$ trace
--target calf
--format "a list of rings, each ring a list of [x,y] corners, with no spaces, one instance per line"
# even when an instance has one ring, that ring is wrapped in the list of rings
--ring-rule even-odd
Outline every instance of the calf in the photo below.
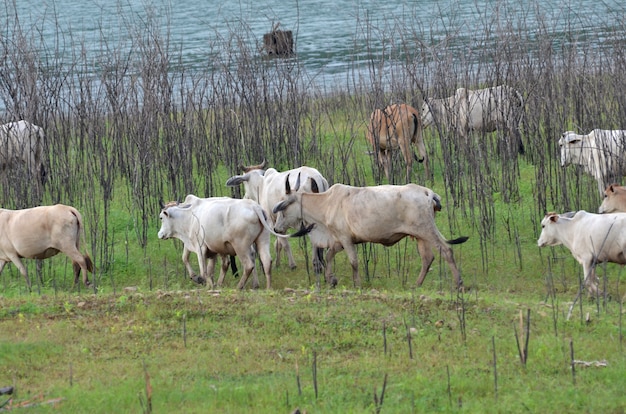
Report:
[[[568,248],[577,261],[583,266],[584,278],[584,283],[590,294],[595,294],[598,290],[596,280],[595,268],[597,263],[606,262],[621,264],[626,264],[626,213],[604,215],[589,213],[582,210],[563,214],[550,213],[545,216],[541,223],[542,230],[538,242],[539,247],[563,245]]]
[[[190,253],[192,252],[187,245],[183,244],[182,260],[191,280],[199,284],[205,284],[206,280],[202,276],[196,275],[194,270],[190,264],[189,259]],[[222,267],[224,274],[227,271],[229,263],[231,267],[233,275],[237,275],[238,272],[234,256],[220,255],[222,262]],[[189,193],[182,204],[196,204],[203,199]],[[164,209],[179,204],[176,200],[160,206]],[[256,272],[253,272],[253,285],[255,288],[259,286],[258,278]],[[212,258],[209,257],[204,257],[205,263]],[[198,258],[200,261],[202,258]]]
[[[273,232],[268,222],[266,214],[257,202],[250,200],[243,200],[220,197],[195,200],[197,202],[180,205],[171,205],[161,210],[160,217],[162,223],[158,235],[159,239],[177,238],[182,241],[186,248],[197,254],[201,275],[209,287],[213,287],[213,271],[215,255],[238,255],[244,268],[238,287],[242,290],[249,276],[255,269],[255,246],[266,276],[266,287],[271,289],[271,257],[269,252],[270,244],[270,232],[278,237],[291,237]],[[222,285],[226,270],[223,265],[217,285]],[[295,237],[303,235],[307,231],[301,231],[293,235]],[[206,265],[207,256],[210,264]]]

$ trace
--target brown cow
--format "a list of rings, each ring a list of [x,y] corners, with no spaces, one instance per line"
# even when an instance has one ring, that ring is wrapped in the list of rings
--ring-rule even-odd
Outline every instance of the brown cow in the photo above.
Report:
[[[406,104],[394,104],[382,109],[377,109],[371,114],[366,136],[370,144],[374,149],[379,165],[383,166],[388,181],[390,177],[391,159],[392,151],[399,148],[406,163],[406,183],[410,182],[410,176],[414,159],[420,162],[426,161],[425,166],[426,174],[429,176],[427,155],[422,135],[422,121],[419,112],[414,108]],[[415,143],[421,158],[417,157],[411,149],[411,143]]]
[[[599,208],[598,212],[601,214],[610,213],[626,212],[626,187],[615,184],[611,184],[604,192],[604,198],[602,203]]]
[[[30,290],[31,285],[26,268],[22,262],[21,258],[36,259],[47,259],[61,252],[72,260],[74,273],[74,284],[77,283],[82,268],[83,271],[83,281],[86,286],[90,285],[87,272],[93,272],[93,264],[90,256],[79,251],[80,238],[83,227],[81,215],[74,207],[59,204],[51,206],[43,206],[19,210],[0,209],[0,273],[8,262],[12,262],[16,265],[25,279]]]

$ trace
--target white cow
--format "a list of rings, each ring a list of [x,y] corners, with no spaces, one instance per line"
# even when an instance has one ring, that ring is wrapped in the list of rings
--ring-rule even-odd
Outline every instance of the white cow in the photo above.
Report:
[[[29,173],[30,177],[36,179],[42,183],[46,174],[43,162],[45,137],[43,128],[23,120],[7,123],[0,126],[0,169],[3,170],[23,168]]]
[[[550,213],[545,216],[541,223],[542,229],[538,242],[539,247],[563,245],[568,248],[577,261],[583,266],[584,276],[584,282],[590,294],[595,294],[598,290],[596,280],[595,267],[597,263],[608,262],[626,265],[626,214],[622,213],[604,215],[589,213],[582,210],[563,214]]]
[[[251,200],[243,200],[220,197],[197,200],[194,204],[172,205],[163,209],[159,215],[162,223],[158,235],[159,239],[177,238],[182,241],[185,247],[197,255],[201,274],[209,287],[213,288],[213,271],[216,255],[238,255],[244,268],[238,288],[243,289],[248,278],[255,268],[255,246],[266,276],[266,288],[271,289],[271,257],[269,253],[270,232],[278,237],[291,237],[274,233],[270,226],[265,212],[258,203]],[[222,284],[225,274],[225,270],[223,266],[217,284]],[[299,232],[292,236],[301,236],[306,232]],[[207,256],[210,264],[206,265]]]
[[[326,280],[332,287],[338,282],[332,274],[330,265],[336,253],[345,249],[353,270],[353,284],[360,287],[360,279],[358,269],[357,244],[369,242],[391,246],[407,236],[417,239],[418,250],[422,259],[422,268],[416,285],[421,285],[434,259],[433,249],[439,251],[447,261],[452,271],[458,288],[463,284],[449,244],[459,244],[467,241],[467,236],[452,240],[446,240],[436,227],[434,213],[440,209],[440,197],[428,188],[412,184],[402,186],[386,185],[367,187],[354,187],[336,183],[326,192],[317,194],[292,192],[289,180],[285,180],[287,198],[274,207],[275,212],[283,211],[283,216],[278,219],[275,228],[281,231],[298,222],[314,226],[310,234],[311,240],[315,245],[329,248],[326,258]]]
[[[261,165],[242,167],[245,174],[231,177],[226,182],[226,186],[236,186],[243,183],[245,190],[244,198],[258,202],[265,211],[270,212],[270,218],[273,224],[277,221],[277,213],[272,212],[274,205],[285,198],[285,181],[287,177],[291,177],[292,183],[295,187],[296,177],[300,176],[303,183],[299,188],[299,192],[325,192],[329,187],[328,182],[320,172],[315,168],[304,166],[279,173],[275,168],[265,169],[265,160]],[[296,268],[296,264],[288,240],[279,237],[275,242],[276,256],[276,265],[279,266],[281,250],[283,249],[288,258],[290,269]],[[313,266],[316,273],[320,273],[323,268],[322,250],[313,245]],[[294,223],[294,227],[299,227],[300,223]]]
[[[192,252],[184,243],[183,246],[182,261],[190,277],[190,279],[199,284],[205,284],[206,280],[201,276],[196,275],[194,270],[190,264],[189,259],[190,253]],[[231,265],[233,274],[237,274],[237,267],[233,256],[224,255],[220,255],[222,262],[222,272],[225,273],[228,269],[229,264]],[[188,194],[182,204],[188,204],[197,205],[201,200],[205,200],[207,199],[200,198],[192,194]],[[258,279],[257,272],[253,270],[253,287],[258,288],[259,284]],[[176,200],[162,205],[162,209],[180,204]],[[210,257],[204,257],[205,262],[213,259]],[[215,264],[209,264],[212,269]]]
[[[83,231],[82,216],[74,207],[58,204],[51,206],[42,206],[19,210],[0,209],[0,273],[8,262],[14,262],[25,279],[30,290],[31,284],[26,269],[21,260],[22,258],[33,259],[44,259],[52,257],[61,252],[68,256],[72,261],[74,274],[74,285],[78,282],[81,270],[83,270],[83,283],[89,287],[88,272],[93,272],[93,263],[88,254],[83,254],[79,251],[81,234]]]
[[[561,166],[564,167],[570,164],[582,166],[585,171],[596,179],[601,196],[607,187],[626,174],[626,130],[607,130],[595,129],[586,135],[580,135],[570,131],[564,132],[559,141],[561,152]]]
[[[474,90],[463,88],[457,89],[454,95],[446,98],[425,100],[422,106],[422,120],[424,128],[428,127],[434,124],[457,132],[462,138],[466,138],[471,131],[487,133],[497,131],[506,131],[513,144],[517,144],[517,149],[520,154],[524,154],[524,146],[521,138],[520,125],[524,110],[524,103],[522,95],[512,87],[505,85],[501,85],[494,87]]]

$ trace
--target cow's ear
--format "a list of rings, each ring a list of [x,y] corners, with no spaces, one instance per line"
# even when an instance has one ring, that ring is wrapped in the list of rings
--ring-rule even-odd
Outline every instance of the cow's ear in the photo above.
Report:
[[[312,177],[308,178],[311,180],[311,191],[314,193],[318,193],[320,192],[316,180],[315,181]]]
[[[559,216],[557,214],[554,214],[550,215],[550,221],[555,222],[555,224],[558,220]]]
[[[289,195],[291,192],[291,188],[289,180],[289,175],[291,174],[287,174],[286,178],[285,189],[286,194]]]

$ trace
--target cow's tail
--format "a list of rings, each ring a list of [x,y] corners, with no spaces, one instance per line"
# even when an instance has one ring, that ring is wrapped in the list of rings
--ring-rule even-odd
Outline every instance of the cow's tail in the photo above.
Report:
[[[92,260],[89,254],[85,253],[84,255],[83,253],[83,259],[84,258],[87,270],[92,273],[94,272],[94,265]],[[73,267],[75,274],[79,273],[81,270],[80,264],[77,262],[73,262]]]
[[[76,247],[80,252],[80,243],[81,237],[86,240],[86,236],[85,231],[83,224],[82,216],[78,210],[71,206],[71,212],[75,217],[77,221],[77,228]],[[94,267],[93,262],[91,258],[88,253],[84,253],[83,256],[85,260],[86,266],[88,271],[92,273],[94,272]],[[77,265],[80,269],[80,266],[76,263],[73,264],[75,269]]]

